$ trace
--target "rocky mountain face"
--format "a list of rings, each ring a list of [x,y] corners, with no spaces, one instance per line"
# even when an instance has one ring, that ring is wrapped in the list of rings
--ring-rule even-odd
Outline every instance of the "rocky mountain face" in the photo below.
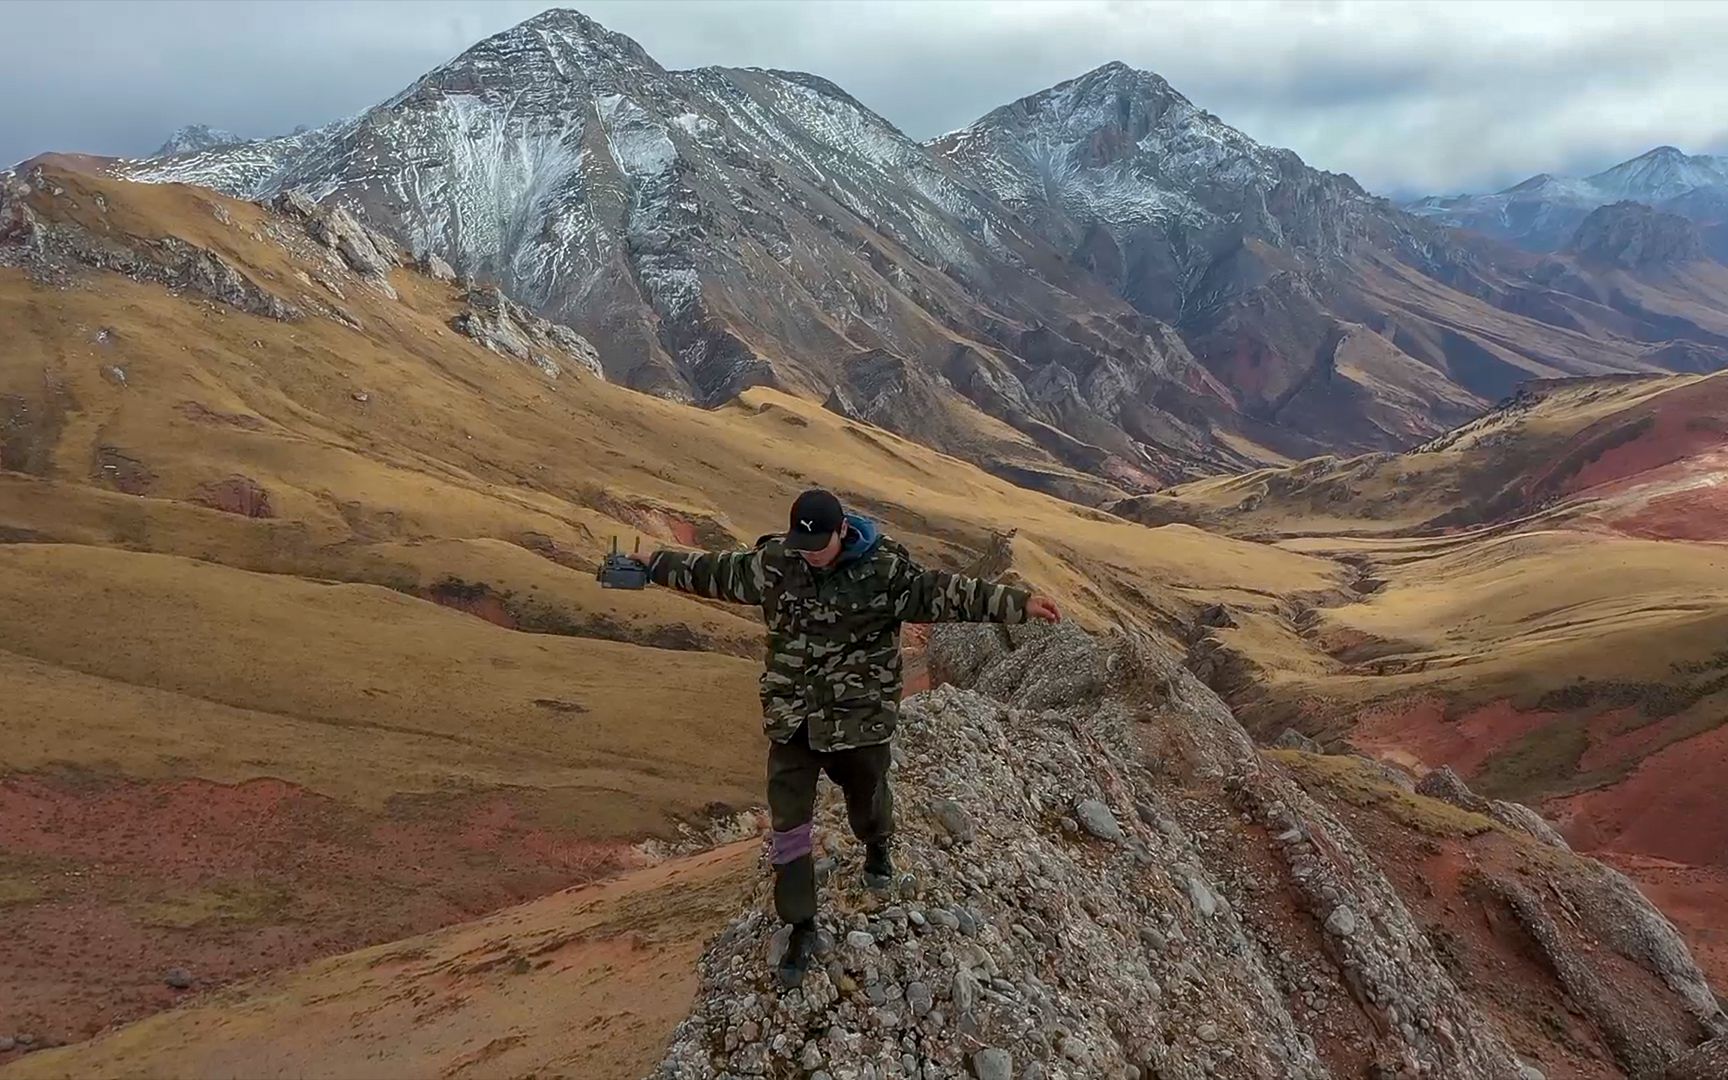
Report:
[[[855,414],[1045,490],[1146,489],[1181,477],[1324,448],[1397,448],[1461,422],[1530,377],[1663,368],[1663,355],[1641,343],[1592,337],[1505,303],[1504,274],[1437,228],[1364,193],[1350,178],[1311,169],[1291,152],[1263,147],[1196,107],[1156,76],[1115,63],[992,113],[964,131],[921,146],[830,82],[804,73],[723,68],[667,72],[635,43],[572,11],[550,11],[482,42],[371,111],[312,132],[120,165],[134,179],[196,182],[257,199],[295,188],[338,205],[595,342],[609,379],[666,396],[712,406],[753,385],[770,385],[854,409]]]
[[[1578,227],[1566,250],[1583,258],[1628,269],[1678,265],[1704,258],[1703,249],[1697,230],[1689,220],[1679,215],[1658,211],[1643,203],[1625,200],[1600,207],[1590,213]]]
[[[1420,796],[1398,772],[1353,759],[1256,750],[1226,707],[1164,648],[1132,635],[1099,639],[1068,629],[944,629],[932,637],[930,668],[945,685],[907,702],[895,763],[902,871],[894,895],[875,899],[856,886],[858,852],[846,846],[842,807],[829,801],[817,817],[826,844],[822,959],[798,991],[781,993],[767,983],[785,934],[756,902],[709,946],[696,1002],[655,1076],[667,1080],[739,1076],[1022,1077],[1485,1077],[1654,1075],[1728,1025],[1677,933],[1620,874],[1573,854],[1532,811],[1478,799],[1449,773]],[[1341,800],[1302,777],[1346,769],[1372,777]],[[1380,801],[1379,817],[1422,824],[1371,836],[1357,831],[1360,808]],[[1461,879],[1434,869],[1457,860],[1472,864]]]
[[[136,178],[197,181],[255,198],[299,186],[321,201],[339,201],[398,233],[411,248],[436,250],[459,271],[581,331],[598,344],[610,377],[669,397],[716,405],[750,385],[769,384],[816,396],[876,379],[874,358],[885,351],[917,372],[896,394],[966,418],[922,428],[912,414],[883,417],[893,427],[959,453],[970,448],[942,437],[947,428],[976,428],[978,408],[1020,430],[1027,459],[1099,470],[1134,485],[1155,481],[1200,460],[1224,464],[1240,457],[1160,402],[1229,394],[1205,375],[1174,332],[1143,319],[919,146],[833,85],[806,74],[720,69],[669,74],[632,42],[572,12],[550,12],[480,44],[377,108],[339,125],[283,140],[129,166]],[[1078,432],[1061,423],[1064,415],[1097,411],[1104,419]]]
[[[1565,248],[1577,228],[1592,211],[1615,202],[1633,201],[1682,216],[1704,226],[1728,221],[1728,158],[1704,155],[1688,155],[1672,146],[1663,146],[1591,176],[1576,178],[1540,174],[1502,191],[1489,194],[1426,197],[1406,207],[1411,213],[1453,226],[1472,229],[1538,253]]]
[[[1294,252],[1343,255],[1381,209],[1351,178],[1309,168],[1292,152],[1262,146],[1197,107],[1156,74],[1114,63],[995,111],[965,130],[940,138],[934,148],[1060,248],[1071,253],[1145,314],[1172,322],[1188,320],[1217,304],[1229,287],[1219,263],[1239,254],[1246,239]]]
[[[1539,372],[1578,374],[1664,362],[1651,355],[1619,356],[1610,335],[1541,301],[1544,287],[1521,260],[1408,215],[1363,191],[1352,179],[1308,167],[1292,152],[1264,147],[1197,107],[1155,75],[1114,63],[993,112],[934,148],[1144,313],[1172,321],[1207,369],[1233,392],[1233,408],[1280,431],[1266,436],[1278,449],[1300,456],[1350,446],[1404,446],[1419,428],[1445,416],[1461,421]]]

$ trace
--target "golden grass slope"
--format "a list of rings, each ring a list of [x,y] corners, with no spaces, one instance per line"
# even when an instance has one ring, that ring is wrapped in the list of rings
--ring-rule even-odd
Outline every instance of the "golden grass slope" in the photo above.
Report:
[[[1117,510],[1138,520],[1189,520],[1243,535],[1263,537],[1400,535],[1420,531],[1432,533],[1491,522],[1514,523],[1534,515],[1568,520],[1589,512],[1611,493],[1592,489],[1592,481],[1616,480],[1699,457],[1702,451],[1728,442],[1721,415],[1728,398],[1728,374],[1706,376],[1618,376],[1537,383],[1478,420],[1408,453],[1364,455],[1348,459],[1322,457],[1284,467],[1196,481],[1118,503]]]
[[[0,402],[6,434],[0,479],[0,536],[16,541],[0,605],[16,678],[38,701],[97,684],[128,701],[102,738],[51,738],[27,760],[103,761],[151,774],[152,755],[125,748],[126,715],[161,733],[191,721],[162,719],[184,697],[188,716],[233,709],[295,730],[329,720],[333,738],[292,754],[303,739],[253,726],[270,751],[233,752],[209,732],[176,734],[178,770],[228,779],[290,771],[363,801],[446,774],[465,738],[479,760],[462,765],[486,783],[565,783],[576,764],[532,700],[592,695],[580,725],[597,756],[629,769],[682,768],[688,746],[717,752],[700,792],[752,786],[757,731],[746,663],[614,645],[616,640],[751,655],[758,641],[752,614],[664,593],[618,594],[596,589],[590,569],[611,538],[732,546],[781,527],[789,499],[807,485],[828,485],[936,564],[956,565],[1008,528],[1045,587],[1092,625],[1132,619],[1176,628],[1192,610],[1223,595],[1251,608],[1289,591],[1320,593],[1337,585],[1339,568],[1323,560],[1178,528],[1151,530],[1019,488],[945,455],[765,389],[711,413],[624,390],[577,371],[557,377],[483,349],[450,328],[461,290],[399,268],[391,301],[336,264],[312,263],[272,237],[294,227],[261,208],[188,187],[130,184],[57,170],[35,209],[140,249],[168,234],[218,253],[250,280],[311,312],[338,303],[363,329],[315,314],[292,324],[240,313],[200,296],[86,269],[64,288],[0,268]],[[248,517],[199,504],[236,477],[265,494],[270,517]],[[509,634],[410,598],[431,596],[540,635]],[[647,782],[637,796],[685,808],[704,797]],[[31,719],[45,734],[78,722],[69,706]],[[353,739],[411,742],[413,750],[357,752]],[[305,281],[313,273],[339,284],[340,302]],[[706,683],[702,705],[677,695]]]
[[[431,934],[331,958],[236,987],[77,1046],[34,1054],[1,1070],[11,1080],[35,1078],[325,1077],[343,1080],[429,1076],[463,1078],[557,1074],[591,1080],[636,1080],[653,1069],[673,1028],[689,1012],[701,950],[745,899],[755,873],[756,844],[736,844],[584,888],[560,893]]]
[[[1226,659],[1238,703],[1266,735],[1291,722],[1407,761],[1453,765],[1493,794],[1530,799],[1614,785],[1649,756],[1720,725],[1728,691],[1728,515],[1727,373],[1708,376],[1624,377],[1539,383],[1481,419],[1412,453],[1315,462],[1172,488],[1162,505],[1145,502],[1122,509],[1171,518],[1173,506],[1232,531],[1274,539],[1278,547],[1350,563],[1360,574],[1348,603],[1324,602],[1289,618],[1270,610],[1252,611],[1210,634]]]
[[[179,557],[69,545],[0,546],[0,662],[8,691],[8,737],[0,747],[0,770],[72,765],[146,779],[190,775],[230,783],[266,774],[345,801],[376,807],[395,794],[507,786],[566,790],[581,797],[581,820],[597,835],[630,834],[716,801],[745,806],[754,799],[754,667],[749,661],[699,652],[653,650],[598,640],[518,633],[381,588],[259,574]]]

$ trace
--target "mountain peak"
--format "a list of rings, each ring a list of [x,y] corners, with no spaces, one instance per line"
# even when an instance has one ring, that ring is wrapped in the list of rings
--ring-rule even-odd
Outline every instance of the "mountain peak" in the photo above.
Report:
[[[1066,87],[1080,87],[1089,89],[1105,87],[1117,91],[1130,89],[1172,95],[1186,101],[1162,76],[1150,70],[1134,67],[1120,60],[1114,60],[1074,78],[1058,84],[1051,90],[1060,90]]]
[[[1722,159],[1699,155],[1689,155],[1671,145],[1664,145],[1589,177],[1588,182],[1601,191],[1605,202],[1628,199],[1653,203],[1664,201],[1698,188],[1722,187],[1728,184],[1728,169]]]
[[[1053,125],[1068,129],[1100,130],[1107,128],[1136,132],[1131,138],[1138,138],[1172,107],[1195,113],[1194,105],[1159,75],[1115,60],[1005,105],[980,118],[968,130],[1029,124]]]
[[[517,31],[552,31],[562,34],[601,39],[623,37],[578,10],[567,8],[550,8],[524,21],[504,33],[508,34]]]
[[[1689,217],[1701,223],[1715,219],[1716,209],[1728,201],[1728,157],[1691,154],[1665,143],[1591,175],[1580,177],[1541,173],[1493,194],[1461,195],[1454,198],[1419,200],[1408,207],[1412,212],[1453,225],[1478,230],[1536,252],[1575,249],[1575,232],[1595,209],[1630,201]],[[1588,235],[1597,236],[1606,220],[1629,220],[1629,213],[1623,210],[1594,224]],[[1592,249],[1601,245],[1591,240]]]
[[[547,66],[562,79],[591,76],[587,64],[622,64],[658,72],[663,70],[633,38],[609,29],[578,10],[554,7],[474,45],[445,68],[499,66],[501,75],[526,72],[528,77]]]
[[[239,135],[202,124],[190,124],[179,129],[152,155],[158,157],[190,153],[242,144],[250,140]]]
[[[1530,177],[1523,181],[1509,188],[1505,189],[1506,193],[1516,192],[1520,193],[1533,191],[1541,188],[1555,181],[1556,177],[1551,173],[1543,172]]]

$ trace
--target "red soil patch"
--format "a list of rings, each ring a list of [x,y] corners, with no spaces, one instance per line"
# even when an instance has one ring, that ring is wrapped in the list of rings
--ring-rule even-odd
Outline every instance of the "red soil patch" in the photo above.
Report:
[[[1652,496],[1641,501],[1633,500],[1629,506],[1617,507],[1606,515],[1607,522],[1616,530],[1629,535],[1647,538],[1704,541],[1728,540],[1728,462],[1725,462],[1718,480]]]
[[[97,452],[93,478],[125,494],[138,495],[148,494],[157,479],[156,474],[138,460],[117,448],[103,445]]]
[[[616,871],[630,859],[626,844],[593,842],[531,819],[533,792],[399,799],[381,812],[366,812],[279,781],[264,779],[231,786],[197,780],[156,783],[22,774],[0,779],[0,883],[11,897],[0,939],[0,998],[6,1034],[30,1033],[53,1042],[73,1041],[158,1011],[185,994],[164,985],[163,974],[176,966],[192,973],[195,992],[319,957],[420,933]]]
[[[507,629],[518,629],[518,623],[501,598],[487,586],[449,580],[438,583],[423,592],[424,597],[439,605],[461,611]]]
[[[1644,759],[1632,774],[1614,786],[1547,801],[1546,813],[1562,822],[1563,832],[1581,848],[1640,853],[1687,864],[1728,867],[1728,787],[1722,780],[1728,773],[1728,724],[1674,744]]]
[[[1648,424],[1633,438],[1608,447],[1570,476],[1562,478],[1558,490],[1564,494],[1578,493],[1643,475],[1661,467],[1722,447],[1728,440],[1728,430],[1721,418],[1728,410],[1728,381],[1715,379],[1671,392],[1586,428],[1571,440],[1574,450],[1555,454],[1556,468],[1564,468],[1575,453],[1583,452],[1595,440],[1614,437],[1613,433],[1629,424]],[[1538,479],[1534,489],[1541,490],[1547,481],[1546,477]]]
[[[1349,740],[1364,753],[1401,760],[1412,758],[1431,768],[1449,764],[1462,775],[1470,776],[1497,753],[1560,718],[1561,714],[1543,711],[1519,711],[1506,700],[1485,704],[1456,719],[1447,719],[1445,704],[1439,698],[1421,697],[1369,710],[1359,715]]]

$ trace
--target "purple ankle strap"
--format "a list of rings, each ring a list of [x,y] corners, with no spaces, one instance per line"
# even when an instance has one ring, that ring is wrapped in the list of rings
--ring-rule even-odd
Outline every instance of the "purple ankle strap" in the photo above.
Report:
[[[771,833],[771,863],[781,865],[811,854],[813,847],[811,823],[806,823],[784,831],[775,831]]]

